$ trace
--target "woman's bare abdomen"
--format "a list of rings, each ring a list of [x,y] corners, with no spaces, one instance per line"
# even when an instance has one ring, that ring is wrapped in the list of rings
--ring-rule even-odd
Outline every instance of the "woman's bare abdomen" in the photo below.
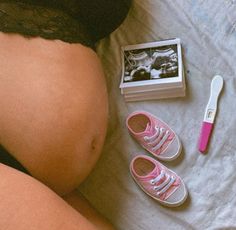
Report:
[[[70,44],[58,40],[52,41],[39,38],[25,38],[19,35],[9,35],[0,33],[0,139],[0,143],[35,177],[60,194],[68,193],[83,181],[94,166],[101,152],[106,132],[107,122],[107,95],[104,76],[101,65],[94,51],[79,44]]]

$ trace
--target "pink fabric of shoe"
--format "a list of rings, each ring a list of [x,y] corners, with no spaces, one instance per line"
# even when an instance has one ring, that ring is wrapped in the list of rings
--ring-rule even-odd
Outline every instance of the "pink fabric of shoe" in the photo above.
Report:
[[[175,173],[167,168],[156,160],[150,157],[142,155],[139,155],[133,159],[130,165],[130,171],[132,176],[134,180],[146,194],[150,196],[154,199],[158,201],[162,204],[171,207],[175,207],[183,204],[186,199],[188,195],[186,187],[184,183],[180,177]]]
[[[181,152],[182,148],[180,141],[178,137],[170,127],[164,122],[153,115],[147,112],[141,111],[137,111],[130,114],[126,120],[126,124],[129,131],[136,141],[141,144],[141,146],[157,158],[164,161],[169,161],[173,160],[178,157]]]

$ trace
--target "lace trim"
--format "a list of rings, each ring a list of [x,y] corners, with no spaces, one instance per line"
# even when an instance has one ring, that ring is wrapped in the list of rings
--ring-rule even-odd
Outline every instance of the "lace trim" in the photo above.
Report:
[[[0,3],[0,31],[8,33],[16,33],[31,37],[35,37],[39,36],[48,39],[58,39],[66,42],[73,43],[80,43],[86,46],[94,48],[94,45],[91,38],[84,25],[74,19],[66,13],[58,9],[51,8],[40,6],[16,2],[9,3]]]

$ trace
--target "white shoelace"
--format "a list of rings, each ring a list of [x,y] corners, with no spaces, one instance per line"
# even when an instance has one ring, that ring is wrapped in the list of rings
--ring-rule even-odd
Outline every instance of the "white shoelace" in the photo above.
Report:
[[[156,126],[155,127],[155,131],[154,135],[150,136],[144,136],[144,141],[146,141],[148,145],[152,146],[152,150],[155,151],[161,148],[164,143],[165,143],[168,138],[170,134],[169,130],[166,130],[166,129],[162,127],[160,128]]]
[[[153,188],[156,192],[157,190],[157,195],[159,196],[166,192],[173,184],[175,182],[176,178],[173,176],[169,176],[171,175],[167,174],[162,170],[160,174],[155,178],[151,180],[150,179],[150,184],[153,185]],[[154,185],[159,182],[165,177],[167,178],[160,184],[158,185]]]

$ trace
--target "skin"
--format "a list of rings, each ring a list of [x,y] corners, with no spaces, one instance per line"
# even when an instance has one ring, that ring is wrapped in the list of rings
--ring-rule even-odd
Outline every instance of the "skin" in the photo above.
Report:
[[[0,229],[11,230],[16,230],[14,229],[23,230],[27,229],[34,230],[38,230],[42,229],[47,230],[62,230],[66,229],[75,230],[98,230],[98,228],[90,222],[83,216],[47,187],[36,180],[35,179],[4,165],[0,164],[0,172],[1,176],[0,187],[0,194],[1,198],[0,207],[1,212],[0,225]]]
[[[0,34],[0,82],[0,104],[1,108],[0,115],[0,142],[13,156],[27,168],[32,175],[61,195],[66,194],[71,191],[83,181],[92,169],[100,154],[105,136],[107,123],[107,96],[104,78],[100,63],[94,51],[79,44],[70,44],[59,41],[50,41],[39,38],[28,39],[17,35],[10,35]]]
[[[27,38],[14,34],[5,34],[0,32],[0,109],[0,144],[6,148],[31,174],[38,182],[26,179],[28,184],[40,184],[35,187],[41,187],[41,182],[50,189],[43,189],[43,194],[50,193],[41,199],[54,200],[56,195],[71,197],[69,194],[88,176],[100,156],[106,133],[108,111],[107,104],[107,94],[104,76],[100,62],[95,52],[91,49],[79,44],[71,44],[56,40],[52,41],[39,38]],[[32,210],[41,208],[42,203],[33,200],[42,191],[34,188],[35,194],[31,200],[26,202],[32,203]],[[26,183],[25,178],[21,176],[11,178],[20,183],[19,187]],[[5,183],[6,189],[5,196],[16,191],[13,187]],[[61,209],[70,209],[65,204],[54,207]],[[18,204],[19,199],[14,203],[23,208],[24,199]],[[0,205],[7,213],[8,207],[4,209],[4,204]],[[3,227],[0,222],[0,229],[9,229]],[[20,191],[21,195],[25,197],[24,191]],[[26,211],[24,218],[29,219]],[[75,209],[79,210],[77,201]],[[6,170],[4,176],[11,170]],[[68,214],[72,219],[74,214]],[[66,227],[62,229],[74,229]],[[82,201],[81,207],[85,206]],[[54,192],[55,192],[54,196],[50,194]]]

